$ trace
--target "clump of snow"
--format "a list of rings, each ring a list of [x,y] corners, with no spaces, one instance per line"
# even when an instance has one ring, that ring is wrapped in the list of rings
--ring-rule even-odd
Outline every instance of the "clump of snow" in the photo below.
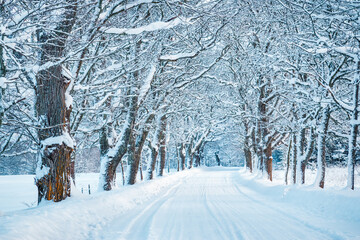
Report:
[[[195,55],[199,52],[191,52],[189,53],[182,53],[170,55],[166,55],[160,56],[160,60],[162,60],[175,61],[182,58],[187,58],[197,56]]]
[[[71,107],[73,103],[73,99],[71,95],[70,94],[71,88],[72,90],[73,82],[73,77],[71,72],[66,67],[62,66],[62,75],[69,81],[69,85],[66,90],[65,95],[65,102],[66,108],[70,108]]]
[[[39,166],[36,170],[36,179],[40,179],[45,176],[49,173],[50,168],[45,166]]]
[[[150,69],[149,73],[145,80],[143,85],[141,86],[139,94],[139,101],[140,101],[145,97],[151,86],[151,83],[154,77],[156,70],[156,66],[154,65],[152,65]]]
[[[4,77],[0,77],[0,88],[5,88],[5,86],[6,78]]]
[[[183,20],[180,19],[180,18],[176,18],[172,20],[167,22],[159,21],[148,24],[148,25],[136,28],[109,28],[104,31],[105,33],[112,34],[122,34],[135,35],[140,34],[144,32],[148,32],[172,28],[180,24],[187,24],[191,21],[189,19]]]
[[[68,132],[64,131],[62,135],[59,136],[46,138],[45,140],[41,141],[41,143],[43,146],[44,147],[54,145],[59,145],[64,144],[69,147],[74,149],[75,143],[73,139]]]

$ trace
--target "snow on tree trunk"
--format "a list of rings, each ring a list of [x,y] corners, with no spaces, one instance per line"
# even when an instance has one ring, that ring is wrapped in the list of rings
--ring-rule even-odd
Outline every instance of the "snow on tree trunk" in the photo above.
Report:
[[[141,133],[137,138],[135,147],[135,157],[137,162],[139,162],[139,165],[140,169],[139,169],[141,176],[141,180],[143,180],[142,171],[141,155],[142,153],[143,148],[149,132],[150,131],[150,127],[148,126],[152,121],[155,115],[154,114],[150,114],[145,123],[145,125],[141,132]],[[148,169],[149,171],[149,167],[148,165]]]
[[[354,79],[353,85],[353,107],[351,120],[350,125],[351,123],[351,132],[349,137],[349,141],[348,164],[348,174],[347,187],[353,190],[354,190],[355,173],[356,149],[356,142],[358,131],[358,111],[359,91],[360,73],[358,72],[357,72]],[[360,61],[357,62],[357,68],[359,72],[360,70]]]
[[[189,158],[188,165],[188,169],[191,169],[193,167],[193,163],[194,155],[190,155]]]
[[[266,96],[267,92],[266,88],[266,84],[264,84],[263,80],[260,76],[259,82],[260,88],[260,92],[257,106],[258,108],[259,119],[257,122],[257,134],[258,141],[257,139],[258,147],[257,153],[260,161],[260,169],[262,173],[266,172],[266,175],[269,180],[272,181],[272,145],[269,128],[269,118],[267,110],[267,104],[265,100],[264,100]]]
[[[195,158],[195,165],[196,167],[200,165],[201,152],[206,142],[206,137],[210,134],[211,128],[211,126],[209,126],[200,136],[200,137],[194,145],[193,147],[193,145],[194,137],[192,140],[190,146],[189,144],[188,153],[190,159],[189,164],[189,169],[192,168],[193,164],[194,156]]]
[[[159,148],[161,144],[162,138],[162,120],[161,120],[163,116],[158,116],[157,121],[156,131],[152,143],[150,143],[151,155],[151,161],[149,162],[148,169],[148,180],[149,180],[153,179],[154,171],[155,171],[156,161],[159,152]]]
[[[37,73],[36,78],[37,83],[36,90],[36,112],[39,124],[38,135],[41,144],[41,148],[39,152],[36,174],[36,184],[38,188],[38,203],[43,199],[50,200],[57,202],[62,200],[69,196],[71,191],[71,154],[74,148],[74,143],[72,138],[69,133],[70,129],[71,98],[68,91],[68,88],[72,80],[67,71],[62,65],[58,64],[42,69]],[[73,0],[68,0],[66,3],[65,11],[54,32],[47,32],[44,30],[39,30],[38,35],[38,40],[41,45],[41,56],[40,65],[43,66],[51,62],[59,61],[64,55],[65,43],[75,21],[77,6],[77,1]]]
[[[151,151],[151,159],[148,166],[147,170],[148,172],[147,178],[148,180],[152,180],[154,176],[153,177],[154,173],[153,175],[155,169],[157,156],[158,155],[158,151],[156,147],[150,147]]]
[[[147,119],[144,127],[140,132],[139,136],[131,135],[129,136],[132,137],[129,142],[129,146],[131,149],[129,147],[128,155],[128,163],[131,163],[130,168],[130,174],[134,174],[135,173],[131,171],[136,171],[134,170],[138,169],[140,173],[141,180],[143,180],[142,172],[141,155],[144,145],[148,135],[150,129],[148,126],[151,122],[153,120],[154,114],[151,114]],[[129,179],[128,184],[134,184],[136,181],[136,173],[135,176],[129,176]],[[136,130],[132,130],[132,134],[135,134]],[[129,182],[130,181],[130,177],[132,177],[131,182]]]
[[[6,72],[5,65],[3,55],[3,48],[0,44],[0,127],[1,127],[4,114],[5,108],[4,110],[3,96],[5,89],[5,70]]]
[[[325,178],[326,158],[326,145],[325,147],[327,133],[329,124],[330,114],[330,105],[328,104],[323,110],[321,123],[318,135],[318,144],[317,148],[318,153],[317,158],[317,175],[315,183],[315,185],[321,187],[319,188],[324,188]]]
[[[99,185],[99,189],[102,189],[109,192],[115,184],[116,180],[116,171],[117,167],[121,162],[123,157],[127,151],[128,146],[131,132],[135,121],[136,116],[137,100],[137,96],[133,96],[130,98],[129,109],[120,137],[114,147],[110,148],[107,152],[101,159],[100,174]]]

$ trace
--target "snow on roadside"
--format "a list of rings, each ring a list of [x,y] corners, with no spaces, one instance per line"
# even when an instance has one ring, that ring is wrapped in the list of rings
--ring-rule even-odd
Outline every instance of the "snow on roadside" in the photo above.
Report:
[[[132,186],[126,186],[110,192],[100,192],[90,195],[75,194],[74,196],[62,202],[57,203],[47,202],[42,203],[40,206],[26,210],[3,213],[0,216],[0,239],[37,239],[54,239],[54,235],[58,239],[88,239],[87,234],[91,233],[93,229],[98,229],[117,215],[133,208],[152,199],[158,195],[169,191],[179,185],[188,176],[199,170],[184,171],[179,173],[149,181],[142,182]]]
[[[345,188],[346,184],[342,185],[331,185],[322,189],[313,185],[316,175],[313,171],[309,171],[309,185],[285,185],[283,181],[275,180],[275,182],[271,182],[265,179],[245,171],[241,169],[240,176],[242,185],[239,187],[241,191],[250,196],[256,201],[260,201],[268,204],[271,208],[276,209],[290,215],[297,216],[301,216],[305,213],[309,213],[313,215],[306,223],[320,229],[328,229],[341,227],[344,232],[338,232],[334,235],[341,239],[345,237],[344,233],[352,233],[357,228],[360,235],[360,191],[359,184],[354,191]],[[332,180],[342,182],[344,178],[342,168],[334,168],[329,171]],[[334,220],[328,226],[324,226],[321,219]],[[359,235],[353,237],[359,238]],[[277,174],[282,172],[280,170]]]

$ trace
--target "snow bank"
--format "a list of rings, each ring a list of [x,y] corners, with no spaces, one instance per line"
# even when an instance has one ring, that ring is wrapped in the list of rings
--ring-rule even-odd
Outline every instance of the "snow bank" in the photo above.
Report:
[[[100,228],[116,216],[152,199],[158,195],[164,194],[182,183],[182,181],[196,170],[191,170],[160,178],[150,181],[143,182],[132,186],[128,186],[109,192],[101,192],[90,195],[74,194],[76,195],[62,202],[57,203],[49,202],[44,202],[40,206],[22,211],[9,212],[0,214],[0,239],[54,239],[55,235],[57,239],[91,239],[92,237],[88,235],[95,229]]]
[[[241,170],[240,175],[243,187],[239,187],[241,191],[252,197],[256,201],[263,202],[269,205],[270,208],[282,210],[284,214],[298,216],[300,219],[305,214],[311,214],[306,223],[316,229],[329,229],[330,234],[332,228],[337,229],[341,228],[345,232],[333,232],[333,237],[337,239],[346,239],[348,233],[354,232],[354,229],[359,229],[360,219],[360,191],[359,187],[354,191],[345,188],[346,184],[341,189],[338,185],[329,187],[325,179],[325,189],[321,189],[312,184],[308,185],[284,185],[284,183],[279,181],[271,182],[260,177]],[[343,178],[341,168],[331,169],[337,171],[338,176],[332,170],[333,176],[337,176],[340,178],[333,178],[338,180]],[[316,172],[308,170],[311,182],[315,181]],[[326,219],[327,224],[332,219],[330,225],[326,225],[322,219]],[[359,238],[360,236],[352,236]]]

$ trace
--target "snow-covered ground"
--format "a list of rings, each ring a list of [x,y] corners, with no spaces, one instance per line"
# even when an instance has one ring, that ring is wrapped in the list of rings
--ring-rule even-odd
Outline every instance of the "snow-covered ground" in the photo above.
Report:
[[[281,182],[282,171],[274,172],[275,182],[271,183],[258,176],[249,174],[238,168],[217,168],[203,168],[186,171],[132,186],[121,187],[110,192],[96,192],[98,174],[85,174],[77,176],[77,186],[87,191],[87,185],[91,185],[92,194],[75,192],[73,197],[59,203],[45,203],[39,206],[22,210],[15,210],[27,207],[36,201],[36,189],[33,185],[32,176],[0,176],[0,239],[208,239],[360,239],[360,185],[357,179],[356,191],[344,190],[342,184],[347,181],[342,169],[331,170],[327,176],[330,184],[331,176],[336,177],[336,186],[331,184],[323,191],[311,185],[303,186],[286,186]],[[308,171],[308,180],[311,181],[312,172]]]

